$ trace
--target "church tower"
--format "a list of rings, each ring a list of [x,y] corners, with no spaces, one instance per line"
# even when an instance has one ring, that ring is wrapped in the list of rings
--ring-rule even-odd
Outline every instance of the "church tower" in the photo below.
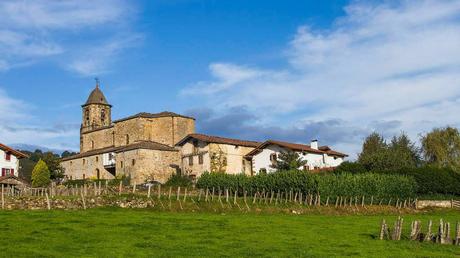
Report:
[[[90,94],[86,102],[82,107],[82,119],[81,132],[85,132],[97,129],[111,125],[111,105],[107,101],[104,95],[99,87],[99,82],[96,78],[96,86],[94,90]]]

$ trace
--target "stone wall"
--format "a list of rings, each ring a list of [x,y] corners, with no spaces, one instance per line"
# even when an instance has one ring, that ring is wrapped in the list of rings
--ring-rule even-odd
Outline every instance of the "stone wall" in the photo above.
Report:
[[[157,181],[164,184],[173,174],[177,172],[174,166],[179,167],[179,152],[175,151],[165,151],[155,150],[139,149],[137,150],[133,150],[120,153],[117,153],[117,159],[116,170],[117,175],[123,175],[130,176],[131,180],[131,184],[140,184],[149,181]]]
[[[111,107],[107,105],[95,104],[91,104],[84,107],[83,106],[82,113],[82,131],[84,132],[111,125]],[[105,113],[105,118],[106,119],[102,120],[102,113],[103,109]],[[88,111],[88,115],[87,117],[87,113]]]
[[[144,138],[143,123],[142,119],[136,118],[134,119],[130,119],[122,121],[115,123],[114,130],[115,128],[115,146],[126,146],[124,145],[135,143],[136,141],[145,140]]]
[[[437,208],[452,208],[452,201],[450,200],[418,200],[416,204],[416,209],[421,209],[430,207]]]
[[[250,162],[244,159],[244,156],[255,148],[250,147],[238,146],[226,144],[209,143],[209,144],[201,141],[197,141],[198,145],[195,149],[192,143],[193,139],[192,139],[181,147],[181,167],[184,173],[184,174],[191,175],[198,177],[205,171],[212,172],[217,172],[216,163],[219,163],[219,167],[224,169],[225,173],[232,174],[237,174],[244,173],[251,176],[251,166]],[[199,156],[203,155],[203,164],[199,164]],[[190,159],[194,160],[192,165],[190,165]]]
[[[99,175],[100,179],[112,179],[115,177],[111,174],[104,168],[102,158],[102,154],[78,159],[63,161],[61,164],[65,171],[65,175],[70,179],[75,179],[92,178],[96,179],[99,170]]]
[[[86,152],[95,149],[99,149],[114,146],[114,129],[115,128],[112,127],[104,129],[89,132],[81,134],[82,140],[81,152]]]

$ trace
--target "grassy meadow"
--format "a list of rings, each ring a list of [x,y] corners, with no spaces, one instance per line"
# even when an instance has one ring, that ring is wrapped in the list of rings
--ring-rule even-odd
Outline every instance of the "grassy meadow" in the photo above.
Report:
[[[169,257],[292,257],[331,257],[350,256],[373,257],[460,257],[460,247],[456,246],[414,242],[404,239],[400,241],[381,241],[377,239],[381,219],[385,217],[391,226],[397,215],[325,215],[311,214],[307,215],[250,213],[172,212],[142,209],[98,208],[94,209],[73,211],[58,210],[46,211],[0,211],[0,256],[5,257]],[[424,213],[403,215],[405,222],[402,235],[408,237],[411,220],[420,219],[425,227],[429,219],[433,219],[435,223],[441,218],[452,223],[460,220],[460,211],[437,210]]]

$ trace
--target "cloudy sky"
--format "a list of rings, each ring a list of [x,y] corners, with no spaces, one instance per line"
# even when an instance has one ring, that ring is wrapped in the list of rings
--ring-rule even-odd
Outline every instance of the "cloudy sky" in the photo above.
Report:
[[[81,107],[94,85],[94,76],[100,79],[102,88],[113,108],[114,119],[140,112],[158,112],[167,110],[196,116],[198,132],[253,140],[276,139],[305,143],[314,138],[354,157],[359,151],[363,138],[374,130],[389,137],[402,131],[407,132],[414,140],[434,127],[460,125],[460,1],[301,1],[297,0],[273,1],[156,0],[150,1],[105,0],[87,2],[74,0],[64,1],[0,1],[0,141],[9,144],[27,144],[59,149],[78,150]]]

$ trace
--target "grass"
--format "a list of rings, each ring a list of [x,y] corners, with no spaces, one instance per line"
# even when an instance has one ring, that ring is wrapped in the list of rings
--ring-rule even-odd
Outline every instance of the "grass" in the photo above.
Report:
[[[0,211],[0,257],[82,257],[176,257],[180,256],[209,257],[253,257],[257,256],[272,257],[327,257],[336,256],[387,257],[460,257],[460,247],[456,246],[414,242],[405,239],[400,241],[381,241],[376,239],[379,231],[379,223],[383,217],[392,225],[397,215],[311,215],[238,213],[184,212],[165,212],[142,209],[98,208],[98,209],[71,211],[58,210],[50,211]],[[410,220],[420,219],[425,226],[430,218],[436,221],[442,218],[453,223],[460,219],[460,211],[439,210],[421,214],[405,214],[404,236],[408,236]]]

